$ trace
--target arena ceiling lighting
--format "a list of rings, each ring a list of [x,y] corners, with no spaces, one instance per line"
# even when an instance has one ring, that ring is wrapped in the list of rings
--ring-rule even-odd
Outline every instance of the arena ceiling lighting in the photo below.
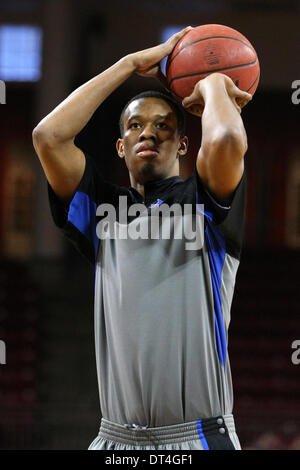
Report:
[[[5,81],[28,82],[33,82],[38,81],[41,77],[42,49],[42,30],[39,26],[27,25],[0,24],[0,79]]]

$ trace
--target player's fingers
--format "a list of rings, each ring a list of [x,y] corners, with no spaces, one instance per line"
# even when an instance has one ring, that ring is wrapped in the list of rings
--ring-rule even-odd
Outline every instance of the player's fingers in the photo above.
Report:
[[[202,115],[204,110],[204,106],[199,104],[192,104],[192,105],[187,108],[186,108],[189,113],[196,115],[194,116],[201,117]]]
[[[247,96],[241,97],[236,98],[235,102],[239,109],[237,110],[240,110],[249,103],[250,100],[251,102],[252,97],[250,94],[250,99],[247,92]]]
[[[193,26],[188,26],[186,27],[180,31],[172,35],[167,41],[168,42],[175,42],[175,43],[180,39],[189,31],[194,28],[191,27]]]
[[[194,104],[203,104],[203,101],[199,93],[198,89],[195,89],[191,95],[183,99],[182,104],[185,108],[189,107]]]
[[[163,43],[148,49],[133,54],[134,59],[137,66],[136,68],[137,72],[143,71],[158,63],[165,57],[171,53],[174,48],[176,44],[181,38],[185,34],[193,27],[188,26],[179,32],[170,37],[167,41]]]
[[[179,40],[188,32],[192,29],[194,29],[190,26],[187,27],[171,36],[164,44],[169,53],[171,52]]]
[[[183,107],[187,108],[191,106],[194,102],[194,98],[193,95],[191,95],[188,97],[183,99],[182,104]]]
[[[249,93],[241,90],[237,88],[236,93],[236,99],[238,103],[241,107],[245,106],[251,99],[252,101],[252,95]]]

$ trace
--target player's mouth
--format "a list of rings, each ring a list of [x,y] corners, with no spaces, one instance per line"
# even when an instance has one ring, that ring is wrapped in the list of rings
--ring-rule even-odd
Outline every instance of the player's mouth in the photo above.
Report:
[[[149,144],[143,144],[139,146],[136,153],[138,157],[144,158],[155,157],[157,156],[159,152],[157,147]]]

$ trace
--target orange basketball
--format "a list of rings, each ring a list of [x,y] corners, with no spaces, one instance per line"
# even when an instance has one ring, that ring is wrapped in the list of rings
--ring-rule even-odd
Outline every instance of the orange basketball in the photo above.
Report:
[[[189,96],[192,92],[196,83],[200,80],[215,72],[219,72],[229,76],[240,89],[248,92],[252,95],[254,94],[258,85],[260,76],[260,67],[256,52],[254,48],[247,38],[237,31],[229,27],[216,24],[209,24],[196,27],[187,33],[177,44],[167,59],[166,69],[166,73],[169,89],[177,100],[181,102],[185,97]]]

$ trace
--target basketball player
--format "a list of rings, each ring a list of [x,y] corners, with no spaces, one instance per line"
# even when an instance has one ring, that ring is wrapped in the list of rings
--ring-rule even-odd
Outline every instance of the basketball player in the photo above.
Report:
[[[197,84],[192,95],[184,100],[183,105],[189,107],[199,105],[202,111],[202,140],[194,171],[185,182],[179,175],[179,160],[187,154],[188,140],[185,134],[183,108],[165,93],[149,92],[133,98],[122,112],[120,122],[121,135],[116,144],[118,155],[125,160],[129,173],[131,187],[122,187],[107,181],[99,172],[93,158],[74,145],[74,139],[104,100],[133,73],[160,78],[159,63],[191,27],[188,27],[158,46],[125,56],[111,67],[78,88],[37,125],[33,132],[33,143],[47,177],[52,214],[57,225],[95,266],[95,345],[102,419],[99,433],[88,449],[136,450],[149,449],[240,449],[232,412],[233,403],[230,367],[227,351],[227,343],[231,304],[241,248],[244,216],[245,181],[243,160],[247,147],[247,140],[237,101],[245,105],[252,96],[241,91],[224,74],[213,74]],[[173,235],[169,239],[102,236],[104,229],[98,225],[104,216],[103,206],[116,209],[119,218],[131,215],[126,224],[131,228],[148,223],[147,215],[158,212],[164,204],[169,207],[175,203],[181,207],[187,204],[200,213],[203,221],[203,243],[195,249],[186,249],[186,239],[175,236],[175,217],[169,217]],[[129,211],[135,203],[146,207],[142,217],[132,216]],[[119,209],[122,195],[126,202],[126,214]],[[167,219],[160,217],[162,225]]]

